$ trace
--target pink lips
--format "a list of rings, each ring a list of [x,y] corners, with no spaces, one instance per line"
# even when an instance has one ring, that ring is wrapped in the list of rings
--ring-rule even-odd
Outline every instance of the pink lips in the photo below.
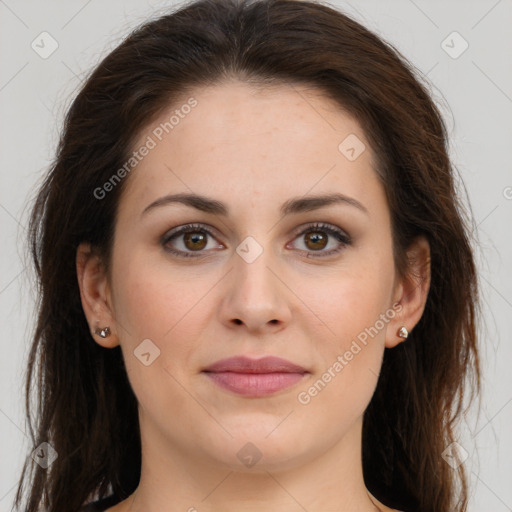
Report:
[[[308,372],[302,367],[280,358],[268,356],[260,359],[251,359],[244,356],[239,356],[221,360],[206,368],[202,371],[217,384],[222,387],[238,394],[250,397],[259,397],[268,395],[291,386],[303,378]]]

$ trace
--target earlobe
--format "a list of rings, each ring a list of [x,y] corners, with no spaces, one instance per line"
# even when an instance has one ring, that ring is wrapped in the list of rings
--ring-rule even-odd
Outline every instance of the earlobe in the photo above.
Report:
[[[385,344],[387,348],[391,348],[406,340],[408,336],[419,321],[424,311],[430,286],[430,247],[427,239],[423,236],[418,236],[407,250],[409,265],[408,270],[397,288],[397,295],[394,301],[400,305],[400,309],[388,327]]]
[[[109,295],[108,280],[101,257],[93,250],[90,244],[86,243],[81,243],[78,248],[76,255],[76,263],[77,275],[82,305],[85,314],[89,325],[91,334],[97,343],[107,348],[111,348],[119,344],[115,332],[114,326],[115,322]]]

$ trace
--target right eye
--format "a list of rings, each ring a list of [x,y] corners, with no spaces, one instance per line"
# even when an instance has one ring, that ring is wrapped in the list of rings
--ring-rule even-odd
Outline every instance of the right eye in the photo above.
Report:
[[[162,244],[165,250],[179,257],[199,257],[204,256],[204,252],[208,245],[208,237],[214,238],[214,235],[207,228],[200,224],[189,224],[180,227],[165,234],[162,239]],[[209,249],[218,248],[224,248],[223,244],[213,244]]]

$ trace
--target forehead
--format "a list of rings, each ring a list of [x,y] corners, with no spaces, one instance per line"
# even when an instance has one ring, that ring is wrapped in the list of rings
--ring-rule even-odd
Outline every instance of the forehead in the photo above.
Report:
[[[130,201],[150,201],[156,195],[174,191],[193,192],[208,195],[214,193],[229,202],[252,200],[258,196],[269,201],[287,196],[329,192],[335,189],[354,196],[362,202],[374,200],[383,193],[374,170],[374,156],[359,122],[318,90],[297,85],[283,85],[261,88],[239,82],[231,82],[192,90],[189,95],[176,102],[142,130],[134,147],[135,151],[150,141],[151,148],[135,167],[129,178],[127,193]]]

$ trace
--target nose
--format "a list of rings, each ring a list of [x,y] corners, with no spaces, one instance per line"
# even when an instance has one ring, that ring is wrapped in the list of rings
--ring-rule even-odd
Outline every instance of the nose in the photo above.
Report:
[[[278,262],[271,257],[270,251],[264,250],[255,261],[248,262],[237,253],[233,254],[233,263],[234,267],[228,275],[224,284],[223,297],[219,312],[222,323],[231,329],[244,330],[249,333],[256,334],[274,333],[280,331],[290,322],[291,316],[290,297],[292,293],[280,275]]]

